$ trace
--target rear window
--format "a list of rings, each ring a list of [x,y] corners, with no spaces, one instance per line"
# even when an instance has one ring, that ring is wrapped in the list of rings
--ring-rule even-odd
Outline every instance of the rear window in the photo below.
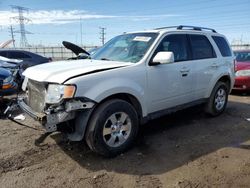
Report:
[[[250,51],[236,51],[238,52],[234,52],[235,56],[236,56],[236,60],[240,62],[249,62],[250,64]]]
[[[7,52],[5,51],[0,51],[0,56],[5,57],[7,58],[8,56],[7,57]]]
[[[220,51],[221,55],[224,57],[232,56],[232,54],[229,46],[226,40],[222,37],[216,36],[212,36],[212,37]]]
[[[10,51],[9,54],[9,58],[15,59],[19,59],[32,58],[30,56],[23,53],[22,52]]]
[[[214,52],[213,48],[211,44],[207,38],[206,36],[202,35],[189,35],[190,37],[192,51],[193,59],[200,59],[211,58],[215,58],[216,56]]]

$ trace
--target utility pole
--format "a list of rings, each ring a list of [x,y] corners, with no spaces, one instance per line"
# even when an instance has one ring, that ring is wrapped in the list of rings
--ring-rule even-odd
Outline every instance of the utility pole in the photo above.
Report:
[[[28,46],[28,42],[26,36],[26,34],[32,34],[26,30],[25,27],[25,23],[27,23],[31,21],[31,20],[25,17],[24,17],[23,13],[26,12],[28,12],[29,9],[24,7],[13,5],[11,5],[12,9],[17,12],[18,12],[18,16],[14,17],[11,18],[17,21],[15,22],[18,22],[20,27],[20,31],[15,31],[15,33],[20,33],[21,35],[20,43],[20,47],[24,47]]]
[[[99,27],[101,31],[100,32],[100,37],[102,45],[104,45],[105,41],[105,37],[106,33],[105,30],[107,29],[103,27]]]
[[[15,44],[14,33],[12,25],[11,25],[9,29],[10,29],[10,33],[12,40],[13,46],[15,49]]]

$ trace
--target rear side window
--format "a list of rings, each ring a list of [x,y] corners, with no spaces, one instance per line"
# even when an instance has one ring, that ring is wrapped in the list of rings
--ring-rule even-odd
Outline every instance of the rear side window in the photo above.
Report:
[[[192,50],[193,59],[200,59],[211,58],[215,58],[216,56],[213,48],[211,44],[207,38],[206,36],[202,35],[189,35],[190,39],[191,46]]]
[[[220,51],[221,55],[224,57],[232,56],[232,54],[229,46],[226,40],[222,37],[216,36],[212,36],[212,37]]]
[[[25,54],[21,52],[11,51],[13,52],[9,52],[9,58],[18,59],[31,58],[30,56]]]

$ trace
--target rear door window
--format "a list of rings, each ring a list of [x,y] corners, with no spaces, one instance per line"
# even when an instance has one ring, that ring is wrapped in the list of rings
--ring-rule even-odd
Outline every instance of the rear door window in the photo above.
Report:
[[[206,36],[202,35],[189,35],[190,39],[191,46],[193,59],[197,60],[198,59],[215,58],[216,56],[213,48],[211,44],[207,38]]]
[[[227,42],[223,37],[217,36],[212,36],[212,37],[216,44],[219,49],[220,52],[223,57],[233,56],[232,55],[232,54],[229,46]]]

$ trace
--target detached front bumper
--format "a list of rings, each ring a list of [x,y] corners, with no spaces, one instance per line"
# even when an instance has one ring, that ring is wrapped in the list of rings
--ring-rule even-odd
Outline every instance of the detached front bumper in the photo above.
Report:
[[[75,118],[75,111],[65,112],[67,111],[60,111],[53,113],[42,113],[36,112],[30,108],[31,107],[27,105],[23,99],[18,99],[18,104],[22,111],[23,111],[31,117],[37,121],[45,128],[47,132],[53,132],[57,131],[57,126],[60,122],[61,123],[71,120]]]
[[[23,99],[19,99],[18,102],[18,104],[22,111],[23,111],[27,114],[34,119],[38,121],[42,124],[44,124],[46,118],[46,114],[44,113],[39,113],[34,111],[25,103]]]

